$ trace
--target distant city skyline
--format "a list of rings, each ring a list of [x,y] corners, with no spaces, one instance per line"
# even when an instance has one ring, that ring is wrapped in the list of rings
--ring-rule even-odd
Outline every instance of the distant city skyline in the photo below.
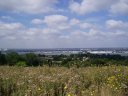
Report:
[[[128,48],[128,0],[73,0],[20,0],[22,1],[16,0],[0,0],[0,48],[101,48],[106,48],[119,47],[123,48],[124,47]]]

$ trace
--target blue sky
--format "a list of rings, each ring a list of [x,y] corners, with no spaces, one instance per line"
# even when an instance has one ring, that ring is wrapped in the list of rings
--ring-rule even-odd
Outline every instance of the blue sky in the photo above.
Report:
[[[75,48],[73,47],[78,48],[84,47],[82,48],[103,47],[128,47],[128,0],[102,0],[96,1],[98,0],[24,0],[20,1],[18,0],[0,0],[0,48]]]

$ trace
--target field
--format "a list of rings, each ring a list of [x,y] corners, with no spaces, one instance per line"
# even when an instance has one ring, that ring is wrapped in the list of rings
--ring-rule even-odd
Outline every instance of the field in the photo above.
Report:
[[[0,69],[0,96],[128,96],[128,67],[124,66],[119,66],[95,67],[77,68],[73,67],[69,69],[70,68],[62,67],[46,67],[48,66],[40,67],[17,67],[1,66]]]

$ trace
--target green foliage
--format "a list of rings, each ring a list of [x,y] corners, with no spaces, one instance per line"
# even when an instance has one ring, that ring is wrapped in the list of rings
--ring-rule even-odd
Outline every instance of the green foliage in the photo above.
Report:
[[[7,63],[6,56],[5,54],[1,54],[0,52],[0,65],[5,65]]]
[[[92,65],[101,66],[105,65],[106,63],[104,59],[91,59],[90,61]]]
[[[20,59],[20,55],[18,53],[14,52],[10,52],[6,54],[7,63],[10,65],[15,65]]]
[[[19,54],[15,52],[10,52],[6,54],[1,54],[0,52],[0,65],[9,65],[11,66],[16,65],[21,66],[19,65],[27,66],[25,65],[30,66],[41,66],[46,65],[50,67],[53,66],[64,66],[69,68],[70,67],[75,67],[80,68],[80,67],[97,66],[105,66],[114,65],[119,66],[121,65],[128,66],[128,56],[112,55],[107,55],[103,54],[103,55],[92,54],[86,53],[88,54],[79,54],[63,55],[53,55],[49,56],[43,55],[37,55],[33,53],[23,54]],[[21,63],[21,61],[25,62],[26,64]]]
[[[39,64],[39,60],[37,56],[38,55],[36,55],[33,53],[29,53],[25,55],[25,59],[28,66],[38,66]]]
[[[92,64],[88,61],[84,61],[83,63],[82,61],[81,67],[85,67],[92,66]]]
[[[20,61],[16,63],[16,66],[20,66],[24,67],[27,66],[26,62],[24,61]]]

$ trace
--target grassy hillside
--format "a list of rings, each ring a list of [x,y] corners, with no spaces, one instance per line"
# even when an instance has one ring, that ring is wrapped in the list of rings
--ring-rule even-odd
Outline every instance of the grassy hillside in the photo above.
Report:
[[[51,67],[51,68],[46,66],[42,67],[15,67],[1,66],[0,69],[0,96],[128,96],[128,67],[119,66],[97,67],[76,68],[73,68],[75,67],[69,69],[64,67]]]

